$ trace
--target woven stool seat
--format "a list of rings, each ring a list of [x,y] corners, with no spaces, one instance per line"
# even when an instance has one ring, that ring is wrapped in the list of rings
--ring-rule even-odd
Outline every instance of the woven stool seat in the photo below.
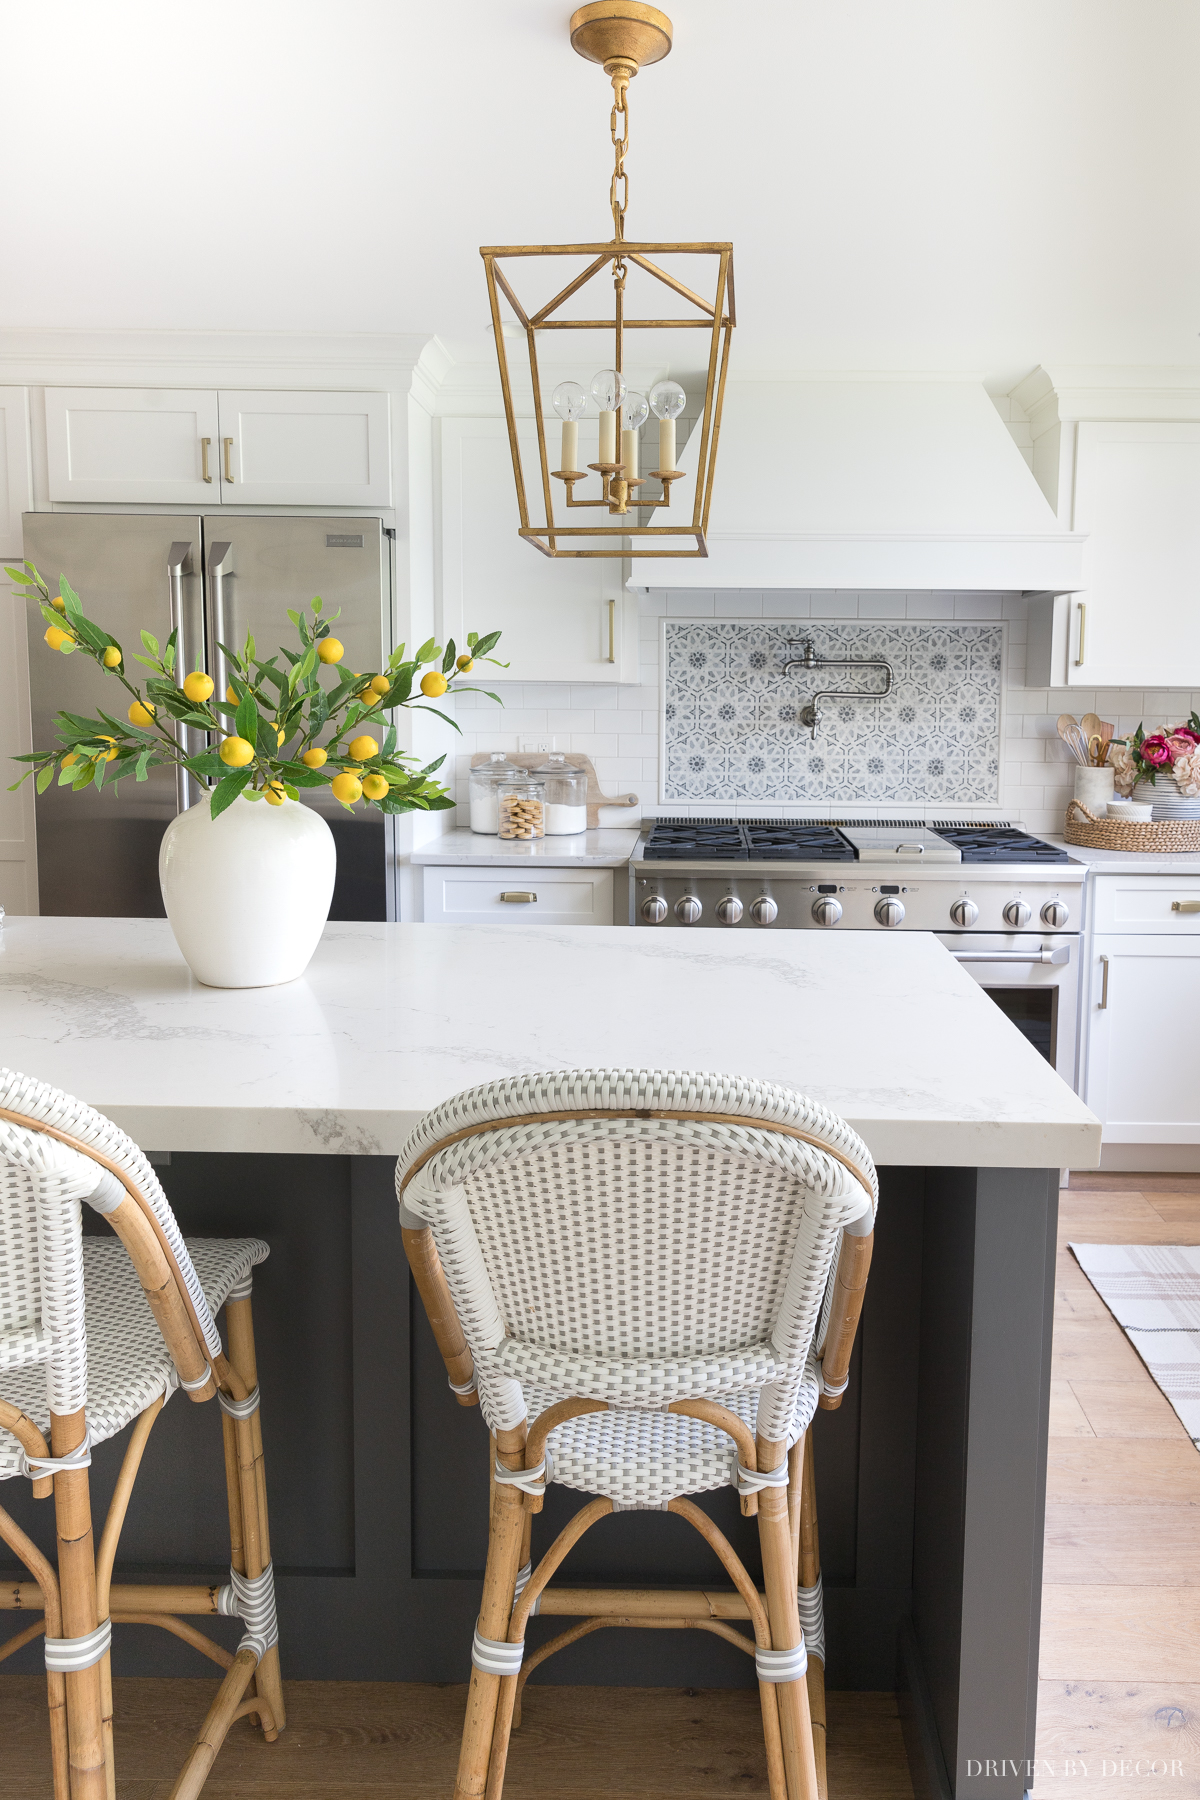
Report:
[[[727,1434],[709,1423],[688,1416],[633,1409],[616,1409],[572,1418],[552,1430],[546,1442],[552,1459],[552,1482],[583,1492],[611,1499],[617,1508],[663,1509],[668,1500],[736,1485],[736,1453]],[[759,1391],[745,1390],[712,1397],[741,1418],[753,1434],[756,1428]],[[524,1390],[531,1418],[571,1395],[530,1386]],[[803,1434],[816,1407],[819,1392],[815,1378],[803,1391],[808,1414],[801,1408],[789,1437],[793,1443]]]
[[[87,1353],[87,1418],[93,1445],[117,1434],[160,1395],[169,1396],[179,1384],[174,1364],[124,1247],[113,1239],[86,1238],[82,1244]],[[234,1286],[269,1255],[269,1246],[257,1239],[190,1239],[184,1241],[210,1310],[215,1315]],[[0,1392],[48,1434],[51,1422],[45,1366],[34,1363],[0,1373]],[[24,1473],[21,1447],[8,1432],[0,1432],[0,1481]]]

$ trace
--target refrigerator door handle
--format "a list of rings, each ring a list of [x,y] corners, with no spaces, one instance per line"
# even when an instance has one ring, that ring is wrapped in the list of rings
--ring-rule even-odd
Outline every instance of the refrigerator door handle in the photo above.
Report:
[[[213,678],[216,691],[214,699],[224,700],[229,683],[228,669],[222,645],[226,636],[224,593],[224,578],[232,572],[232,544],[227,541],[216,541],[211,546],[209,553],[209,577],[207,588],[208,671]]]
[[[188,647],[186,639],[186,625],[183,598],[183,577],[193,573],[191,541],[174,541],[170,548],[167,564],[171,629],[175,635],[175,673],[180,684],[187,673]],[[176,764],[175,775],[177,808],[180,813],[192,804],[191,781],[186,771]],[[179,725],[178,740],[184,755],[191,755],[191,734],[188,727]]]

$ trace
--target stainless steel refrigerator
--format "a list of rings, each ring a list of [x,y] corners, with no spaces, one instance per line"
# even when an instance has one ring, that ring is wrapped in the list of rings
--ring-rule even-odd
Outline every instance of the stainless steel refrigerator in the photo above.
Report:
[[[287,610],[305,608],[319,594],[328,615],[341,608],[335,631],[346,647],[346,667],[379,671],[391,647],[392,599],[391,546],[379,519],[153,514],[28,514],[23,517],[24,553],[52,587],[64,575],[80,597],[85,611],[123,644],[130,660],[146,628],[162,643],[177,629],[181,664],[191,669],[201,657],[221,693],[228,682],[218,642],[237,648],[252,630],[260,656],[297,641]],[[123,780],[119,791],[49,787],[36,801],[39,901],[42,914],[163,917],[157,874],[158,844],[171,817],[199,796],[196,784],[168,769],[155,769],[144,783]],[[391,822],[372,811],[351,818],[323,789],[303,797],[326,817],[337,841],[338,869],[331,918],[345,920],[385,919],[389,915]],[[94,716],[99,704],[112,711],[116,703],[101,673],[84,657],[52,656],[42,641],[46,623],[31,601],[29,619],[33,744],[38,749],[55,744],[54,715],[61,709]]]

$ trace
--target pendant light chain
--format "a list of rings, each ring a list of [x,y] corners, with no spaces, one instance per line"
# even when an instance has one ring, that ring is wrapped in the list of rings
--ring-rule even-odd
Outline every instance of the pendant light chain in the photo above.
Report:
[[[624,238],[624,223],[629,194],[629,178],[624,166],[624,160],[629,147],[628,79],[613,75],[614,101],[610,117],[610,129],[614,152],[614,170],[610,186],[610,195],[615,239],[620,243]],[[622,136],[617,135],[618,114],[622,117]],[[619,201],[617,192],[619,182],[624,187]]]

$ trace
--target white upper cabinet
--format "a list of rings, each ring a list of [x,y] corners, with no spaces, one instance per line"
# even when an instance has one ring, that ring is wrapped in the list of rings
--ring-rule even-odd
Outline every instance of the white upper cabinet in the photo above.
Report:
[[[158,389],[46,388],[46,410],[50,500],[61,502],[151,504],[268,504],[372,506],[391,504],[389,402],[387,394],[263,392]]]
[[[30,448],[26,389],[17,387],[0,387],[0,556],[19,558],[22,554],[22,513],[31,508]]]
[[[519,516],[506,424],[502,418],[441,419],[441,635],[463,644],[467,630],[504,632],[496,654],[512,666],[495,679],[616,683],[637,681],[637,607],[624,588],[623,562],[618,558],[549,558],[518,536]],[[531,420],[518,428],[526,484],[541,483],[536,428]],[[563,484],[554,483],[555,522],[567,523]],[[606,516],[598,508],[571,514],[570,522],[594,523]],[[557,421],[553,434],[548,426],[548,449],[557,450]]]
[[[389,402],[387,394],[272,391],[223,391],[219,394],[222,500],[248,504],[389,505],[391,501]]]
[[[122,502],[209,505],[219,498],[217,394],[203,390],[84,388],[47,388],[45,397],[50,500],[73,502]]]

